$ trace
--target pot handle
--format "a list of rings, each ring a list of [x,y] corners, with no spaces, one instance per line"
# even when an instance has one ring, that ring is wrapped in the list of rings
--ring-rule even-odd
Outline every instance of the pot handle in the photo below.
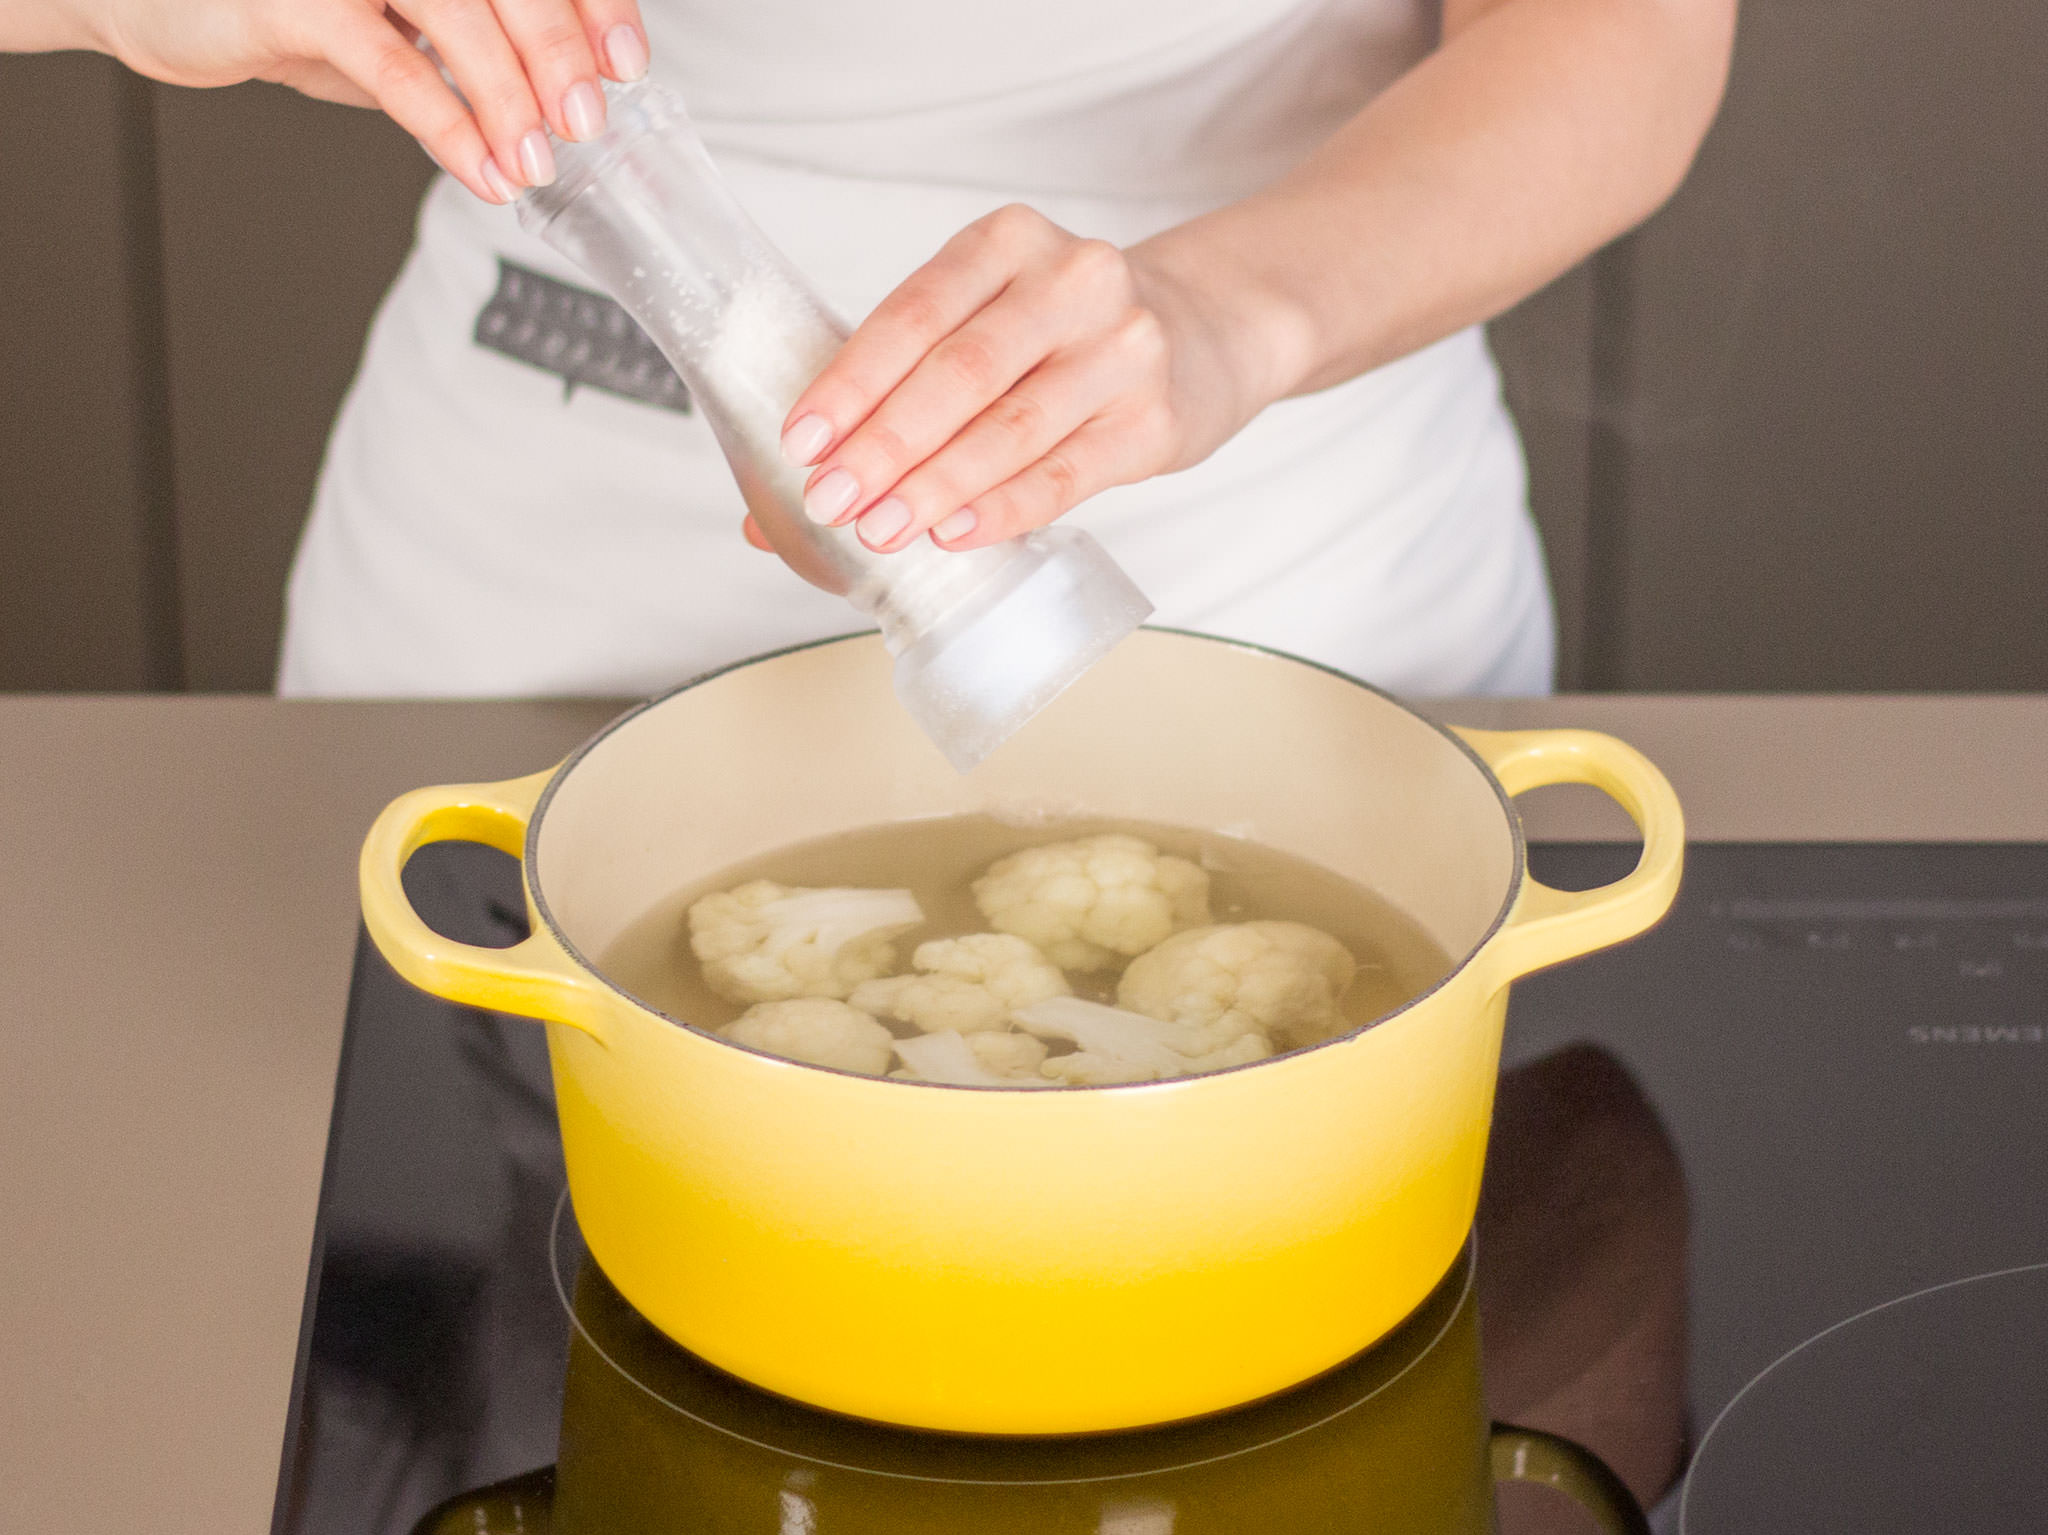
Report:
[[[1622,806],[1643,834],[1644,846],[1634,871],[1615,883],[1582,892],[1562,891],[1527,877],[1508,921],[1493,943],[1506,980],[1633,937],[1655,924],[1669,908],[1679,888],[1685,837],[1683,812],[1669,781],[1644,755],[1615,737],[1584,730],[1491,731],[1461,728],[1456,731],[1489,767],[1510,796],[1553,784],[1586,784],[1603,790]]]
[[[1554,1487],[1592,1515],[1604,1535],[1650,1535],[1649,1523],[1630,1489],[1599,1457],[1573,1441],[1552,1434],[1495,1423],[1491,1436],[1491,1466],[1493,1480],[1531,1482]]]
[[[520,858],[531,813],[554,770],[499,783],[436,786],[414,790],[395,799],[376,819],[363,845],[359,865],[360,896],[365,925],[377,947],[400,975],[424,991],[452,1002],[571,1025],[602,1040],[601,1020],[606,1010],[604,992],[542,928],[517,945],[499,949],[463,944],[436,933],[418,916],[404,890],[401,873],[412,854],[427,843],[474,840]]]

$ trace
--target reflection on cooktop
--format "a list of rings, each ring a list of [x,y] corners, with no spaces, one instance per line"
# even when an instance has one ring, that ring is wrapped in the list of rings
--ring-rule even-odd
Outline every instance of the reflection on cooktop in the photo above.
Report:
[[[1898,1433],[1896,1414],[1983,1412],[2008,1389],[2048,1401],[2048,1348],[2024,1320],[1986,1304],[1944,1326],[2008,1370],[1988,1395],[1953,1375],[1971,1350],[1896,1342],[1917,1364],[1907,1391],[1868,1356],[1823,1339],[1766,1370],[1790,1349],[1861,1310],[1941,1281],[2048,1259],[2048,1151],[2037,1131],[2044,1068],[2039,999],[2048,976],[2048,852],[2037,848],[1703,847],[1672,919],[1646,940],[1518,984],[1475,1249],[1412,1319],[1368,1355],[1289,1396],[1194,1425],[1109,1440],[947,1449],[1019,1474],[931,1480],[891,1473],[932,1454],[933,1438],[832,1419],[733,1383],[658,1337],[580,1257],[566,1211],[541,1029],[444,1005],[406,988],[366,946],[359,960],[322,1216],[322,1248],[277,1515],[281,1531],[404,1533],[451,1493],[493,1484],[458,1511],[465,1532],[534,1527],[551,1509],[556,1530],[842,1531],[980,1526],[1139,1535],[1219,1530],[1487,1529],[1486,1422],[1503,1419],[1591,1447],[1647,1505],[1684,1469],[1688,1422],[1709,1424],[1686,1518],[1692,1532],[1849,1528],[1818,1519],[1769,1523],[1725,1489],[1762,1485],[1799,1457],[1771,1412],[1814,1424],[1815,1460]],[[516,868],[486,849],[449,844],[417,857],[407,882],[428,920],[466,941],[512,942],[522,931]],[[1497,1496],[1506,1535],[1593,1528],[1554,1490],[1510,1485]],[[1544,846],[1531,851],[1538,874],[1568,885],[1612,878],[1625,849]],[[1499,1467],[1567,1483],[1597,1474],[1547,1439],[1494,1446]],[[1998,1482],[2006,1464],[1966,1426],[1927,1439],[1929,1462]],[[1946,1531],[2008,1530],[2038,1491],[2019,1488],[2005,1504],[1948,1500]],[[902,1487],[949,1488],[950,1512],[905,1504]],[[1106,1482],[1067,1474],[1089,1457],[1124,1468]],[[1794,1510],[1826,1483],[1809,1479],[1773,1504]]]

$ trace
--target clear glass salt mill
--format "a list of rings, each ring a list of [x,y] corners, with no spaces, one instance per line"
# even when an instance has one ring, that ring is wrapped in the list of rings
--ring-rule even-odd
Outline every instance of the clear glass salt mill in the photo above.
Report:
[[[807,470],[787,465],[779,449],[783,423],[796,398],[837,350],[849,331],[732,198],[678,97],[648,82],[608,89],[608,130],[594,141],[556,145],[558,180],[520,198],[520,222],[578,265],[632,314],[680,374],[716,434],[750,511],[782,559],[812,584],[843,597],[878,625],[894,661],[894,690],[917,722],[959,770],[968,771],[1149,615],[1151,604],[1093,538],[1076,528],[1050,527],[986,549],[948,553],[924,539],[894,555],[875,554],[848,527],[820,528],[801,509]]]

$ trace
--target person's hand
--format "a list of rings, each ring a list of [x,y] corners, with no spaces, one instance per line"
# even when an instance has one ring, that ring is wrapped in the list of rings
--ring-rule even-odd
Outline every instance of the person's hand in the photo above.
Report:
[[[555,172],[544,126],[567,141],[593,138],[604,126],[605,107],[598,76],[624,81],[645,74],[648,50],[636,0],[399,0],[388,7],[379,0],[76,0],[82,21],[103,49],[143,75],[178,85],[218,86],[255,78],[281,83],[322,99],[382,109],[414,136],[442,167],[487,201],[509,203],[523,186],[547,184]],[[422,35],[434,46],[461,90],[459,97],[415,44]]]
[[[795,464],[814,467],[804,504],[814,520],[834,526],[852,521],[862,542],[881,552],[898,551],[928,531],[946,549],[980,548],[1050,522],[1101,490],[1194,463],[1212,451],[1266,401],[1250,399],[1240,370],[1223,365],[1214,309],[1137,247],[1128,252],[1071,234],[1026,207],[1012,205],[971,224],[883,301],[797,401],[785,422],[784,453]],[[750,520],[746,535],[760,547],[766,543]]]

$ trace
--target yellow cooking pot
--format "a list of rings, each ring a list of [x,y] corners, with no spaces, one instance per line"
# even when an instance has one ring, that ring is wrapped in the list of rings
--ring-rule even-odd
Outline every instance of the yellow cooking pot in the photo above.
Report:
[[[558,1535],[822,1531],[837,1535],[1294,1535],[1495,1535],[1495,1482],[1545,1481],[1579,1503],[1604,1535],[1648,1535],[1629,1490],[1591,1451],[1546,1434],[1487,1422],[1481,1386],[1478,1312],[1472,1266],[1463,1255],[1440,1285],[1379,1345],[1301,1389],[1244,1410],[1150,1431],[1046,1441],[910,1433],[807,1410],[742,1386],[663,1340],[587,1263],[555,1274],[573,1282],[572,1320],[556,1466],[448,1500],[420,1521],[415,1535],[479,1535],[544,1529]]]
[[[1579,731],[1450,732],[1359,682],[1290,657],[1185,633],[1138,633],[971,775],[958,776],[895,704],[880,639],[861,635],[784,652],[714,673],[620,718],[551,772],[498,784],[423,788],[393,802],[370,831],[360,866],[366,926],[396,970],[436,996],[546,1020],[571,1196],[589,1250],[630,1304],[677,1342],[742,1379],[807,1403],[892,1424],[992,1434],[1065,1434],[1171,1422],[1271,1395],[1339,1364],[1390,1331],[1428,1295],[1454,1261],[1476,1209],[1509,983],[1520,974],[1636,935],[1663,915],[1679,883],[1684,826],[1671,786],[1643,756],[1613,738]],[[1318,862],[1377,891],[1421,924],[1458,963],[1442,983],[1366,1029],[1255,1065],[1173,1082],[1049,1091],[961,1088],[856,1076],[764,1056],[663,1016],[606,980],[593,963],[638,916],[678,889],[771,848],[889,820],[990,811],[1059,811],[1229,830]],[[475,839],[522,857],[534,935],[503,951],[460,945],[429,930],[405,900],[400,871],[424,843]],[[1594,784],[1621,802],[1645,834],[1639,866],[1612,886],[1569,894],[1530,880],[1510,794],[1559,782]]]

